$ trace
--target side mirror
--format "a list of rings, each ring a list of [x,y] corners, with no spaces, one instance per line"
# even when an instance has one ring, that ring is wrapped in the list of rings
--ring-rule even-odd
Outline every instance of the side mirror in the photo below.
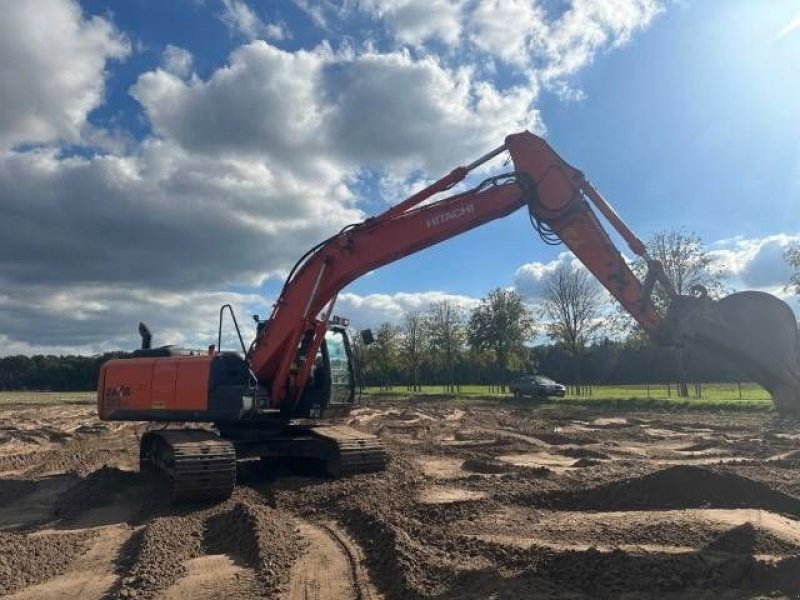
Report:
[[[371,345],[375,341],[373,333],[371,329],[365,329],[360,331],[360,335],[362,342],[365,346]]]

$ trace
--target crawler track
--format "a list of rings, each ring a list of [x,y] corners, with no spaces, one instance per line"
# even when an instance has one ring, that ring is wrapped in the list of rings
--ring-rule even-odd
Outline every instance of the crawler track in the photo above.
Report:
[[[140,449],[140,469],[145,472],[156,469],[168,479],[171,499],[173,503],[219,500],[228,498],[232,493],[236,478],[236,457],[233,445],[212,432],[201,430],[165,430],[148,432],[142,437]]]
[[[329,452],[326,469],[334,477],[346,476],[355,474],[382,471],[387,467],[388,457],[385,447],[377,436],[364,433],[351,427],[343,426],[323,426],[313,428],[312,432],[314,436],[325,440],[329,445]]]

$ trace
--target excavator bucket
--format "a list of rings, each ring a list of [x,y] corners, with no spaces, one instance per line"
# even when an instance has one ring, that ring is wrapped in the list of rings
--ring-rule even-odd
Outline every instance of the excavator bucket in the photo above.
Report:
[[[800,334],[796,317],[788,305],[777,297],[762,292],[747,291],[732,294],[719,300],[702,297],[679,296],[672,302],[660,330],[671,342],[693,346],[727,358],[747,376],[770,392],[777,411],[800,413]]]

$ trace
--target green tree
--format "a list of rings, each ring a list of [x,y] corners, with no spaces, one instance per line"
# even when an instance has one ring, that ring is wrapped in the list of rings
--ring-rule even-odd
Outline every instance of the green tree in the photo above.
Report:
[[[701,239],[696,233],[678,229],[656,233],[647,243],[648,254],[661,262],[665,273],[678,295],[690,295],[696,287],[704,288],[713,299],[719,297],[725,292],[720,273],[712,267],[712,258],[705,249]],[[683,350],[679,348],[676,352],[678,383],[678,394],[683,397],[688,397],[688,389]],[[653,300],[661,315],[666,313],[669,303],[668,295],[657,285]],[[640,260],[634,269],[641,275],[645,270]]]
[[[450,300],[444,300],[430,304],[426,316],[429,335],[429,345],[432,355],[437,361],[441,367],[447,389],[452,392],[456,391],[455,372],[455,366],[464,344],[465,338],[464,322],[465,320],[463,310],[454,302]]]
[[[701,239],[695,232],[687,232],[681,229],[656,232],[646,244],[649,255],[661,262],[665,273],[678,295],[689,295],[695,287],[700,286],[706,289],[711,298],[719,297],[725,292],[720,272],[712,267],[712,258],[705,249]],[[664,312],[668,305],[668,297],[658,285],[655,291],[653,299],[658,309]],[[634,272],[643,279],[647,267],[642,259],[634,264]]]
[[[543,313],[547,320],[546,329],[548,336],[564,349],[572,359],[576,390],[580,394],[582,385],[581,362],[582,356],[587,346],[601,328],[600,313],[604,300],[604,296],[599,286],[586,270],[570,265],[561,264],[556,270],[548,275],[544,281],[544,290]]]
[[[375,341],[368,349],[369,356],[377,371],[381,387],[386,388],[390,388],[392,374],[396,363],[397,351],[397,328],[388,322],[384,322],[379,327],[375,335]]]
[[[471,313],[467,337],[470,345],[474,350],[490,352],[495,364],[495,374],[499,379],[501,390],[505,391],[509,361],[520,354],[525,342],[530,340],[535,334],[535,321],[522,296],[515,291],[498,288],[489,293]]]
[[[399,332],[399,351],[401,360],[407,372],[409,389],[417,392],[420,388],[418,381],[419,369],[424,359],[428,343],[428,329],[425,317],[421,311],[409,311],[403,314]]]
[[[725,290],[719,270],[714,268],[712,258],[705,249],[702,240],[697,234],[680,229],[657,232],[647,241],[646,245],[649,256],[660,261],[667,277],[671,282],[677,295],[690,295],[697,285],[706,289],[710,297],[717,298],[724,294]],[[628,339],[628,343],[638,347],[648,339],[646,333],[620,305],[616,305],[616,314],[611,317],[611,327],[622,337]],[[652,300],[660,314],[665,314],[669,305],[669,297],[658,284],[653,291]],[[632,270],[640,281],[644,281],[648,268],[645,259],[637,258],[632,265]]]

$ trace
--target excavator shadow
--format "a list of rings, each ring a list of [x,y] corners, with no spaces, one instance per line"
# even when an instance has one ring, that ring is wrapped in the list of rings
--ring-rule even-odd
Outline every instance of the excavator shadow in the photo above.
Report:
[[[333,479],[326,471],[326,465],[324,461],[307,458],[257,458],[237,460],[236,482],[238,487],[253,489],[262,497],[265,505],[274,506],[273,495],[274,488],[287,485],[293,488],[317,485]],[[220,504],[223,500],[208,500],[175,503],[163,492],[167,477],[157,472],[141,472],[136,474],[137,483],[127,491],[136,492],[135,496],[139,499],[138,509],[129,521],[133,524],[140,524],[159,517],[176,517],[187,516],[204,511]]]
[[[0,480],[0,531],[25,530],[53,519],[59,499],[64,492],[76,484],[78,478],[71,474],[58,474],[35,479],[9,478]],[[24,506],[24,510],[19,509]]]
[[[292,479],[329,480],[334,478],[326,471],[326,461],[307,457],[289,457],[285,458],[265,458],[237,461],[237,483],[241,485],[250,485],[262,487],[283,480]]]
[[[651,591],[653,597],[694,590],[699,594],[721,580],[736,586],[748,597],[762,591],[773,592],[778,590],[787,595],[800,593],[800,582],[796,575],[800,562],[800,558],[795,556],[773,561],[760,561],[745,552],[721,552],[705,548],[695,552],[634,554],[622,551],[602,552],[592,549],[562,553],[542,553],[537,550],[521,551],[519,557],[521,563],[536,564],[535,568],[510,576],[504,575],[495,568],[480,569],[457,574],[446,591],[435,597],[441,600],[488,597],[504,600],[540,595],[547,598],[588,597],[619,597]]]

